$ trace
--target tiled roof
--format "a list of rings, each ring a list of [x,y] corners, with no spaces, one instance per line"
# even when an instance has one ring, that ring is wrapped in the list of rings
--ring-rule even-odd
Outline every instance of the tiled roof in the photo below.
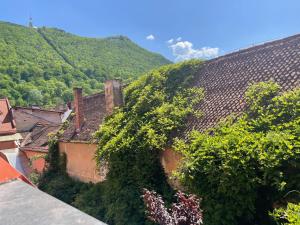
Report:
[[[71,118],[70,118],[68,127],[66,129],[60,140],[62,141],[87,142],[92,140],[92,136],[95,131],[98,130],[99,126],[103,121],[104,118],[106,114],[105,103],[105,96],[104,92],[88,96],[83,97],[84,118],[84,122],[82,127],[79,133],[76,133],[75,126],[75,117]]]
[[[14,120],[10,105],[8,99],[4,98],[6,99],[0,99],[0,135],[5,135],[12,134],[16,133],[15,121]]]
[[[63,110],[47,109],[45,109],[37,107],[31,106],[33,107],[27,107],[17,106],[13,108],[16,109],[20,109],[34,111],[38,111],[50,113],[56,113],[63,114],[64,112]]]
[[[60,121],[58,120],[54,122],[46,119],[47,117],[46,115],[43,117],[32,114],[28,112],[28,108],[29,110],[30,108],[19,107],[15,107],[13,113],[14,111],[14,115],[16,122],[16,127],[18,132],[27,132],[31,130],[37,124],[61,124],[61,119]],[[46,110],[45,110],[37,109],[42,112],[45,111],[48,113],[50,111]],[[61,114],[60,112],[56,112],[56,113]],[[50,112],[54,112],[56,111],[52,111]]]
[[[1,156],[0,159],[0,172],[1,170],[0,177],[0,183],[7,182],[12,180],[19,179],[31,185],[33,184],[23,175],[14,168]]]
[[[205,97],[203,102],[199,104],[196,108],[204,113],[204,116],[200,119],[193,117],[188,118],[187,124],[186,128],[182,134],[184,136],[193,129],[203,131],[216,125],[219,120],[233,113],[240,113],[246,108],[244,97],[245,91],[249,85],[256,82],[273,80],[282,86],[283,90],[289,90],[300,86],[300,35],[296,35],[287,38],[263,44],[219,57],[205,62],[196,75],[194,86],[203,87],[205,91]]]
[[[21,145],[21,150],[24,149],[30,149],[43,151],[42,150],[48,151],[47,143],[48,145],[48,136],[50,133],[54,133],[58,131],[60,127],[60,125],[51,125],[37,124],[32,130],[30,133],[28,133]]]

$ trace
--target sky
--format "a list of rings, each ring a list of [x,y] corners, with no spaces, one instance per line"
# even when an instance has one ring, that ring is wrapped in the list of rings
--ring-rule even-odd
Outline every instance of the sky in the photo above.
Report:
[[[192,58],[211,58],[254,45],[300,33],[300,0],[172,0],[52,0],[0,0],[0,20],[24,25],[28,24],[30,15],[35,26],[57,27],[71,33],[82,36],[99,38],[117,35],[125,35],[142,47],[161,54],[172,61],[180,61]]]

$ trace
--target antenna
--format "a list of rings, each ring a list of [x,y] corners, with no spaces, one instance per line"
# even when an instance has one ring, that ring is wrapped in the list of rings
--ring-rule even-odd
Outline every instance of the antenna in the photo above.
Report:
[[[32,17],[30,15],[29,20],[29,24],[27,25],[31,28],[33,28]]]

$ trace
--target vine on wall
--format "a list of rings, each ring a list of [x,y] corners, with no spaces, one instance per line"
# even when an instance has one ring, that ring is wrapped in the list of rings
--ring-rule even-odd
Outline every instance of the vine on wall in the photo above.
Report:
[[[99,162],[104,159],[108,161],[109,171],[107,176],[106,187],[103,201],[106,208],[105,219],[108,223],[120,225],[123,224],[139,225],[148,223],[145,217],[145,210],[143,202],[141,198],[142,188],[146,188],[153,189],[165,196],[172,198],[172,190],[166,182],[166,178],[159,160],[159,153],[165,148],[171,133],[181,128],[188,114],[194,113],[193,106],[201,101],[204,94],[202,89],[192,88],[190,86],[193,78],[201,65],[200,61],[191,61],[162,67],[160,69],[154,70],[140,79],[129,85],[125,90],[125,103],[124,107],[120,108],[101,125],[99,130],[95,135],[98,140],[98,145],[97,158]]]
[[[295,90],[280,94],[280,87],[272,82],[253,84],[246,93],[248,108],[244,115],[238,118],[230,117],[216,128],[204,133],[192,132],[188,143],[181,140],[176,141],[175,148],[184,154],[184,161],[180,174],[181,182],[192,192],[203,198],[202,206],[204,211],[204,224],[209,225],[263,224],[273,224],[267,213],[272,210],[274,205],[286,203],[282,196],[292,190],[300,190],[300,89]]]

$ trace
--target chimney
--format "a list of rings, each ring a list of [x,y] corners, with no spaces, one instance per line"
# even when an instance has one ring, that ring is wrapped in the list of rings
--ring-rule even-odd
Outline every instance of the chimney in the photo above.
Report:
[[[122,85],[121,80],[113,79],[114,80],[109,80],[105,81],[105,96],[106,108],[106,112],[111,115],[115,107],[119,107],[123,105],[123,104]]]
[[[84,121],[83,103],[82,92],[82,88],[75,88],[73,89],[74,93],[74,98],[75,116],[75,126],[77,134],[79,132],[80,132],[82,126]]]

